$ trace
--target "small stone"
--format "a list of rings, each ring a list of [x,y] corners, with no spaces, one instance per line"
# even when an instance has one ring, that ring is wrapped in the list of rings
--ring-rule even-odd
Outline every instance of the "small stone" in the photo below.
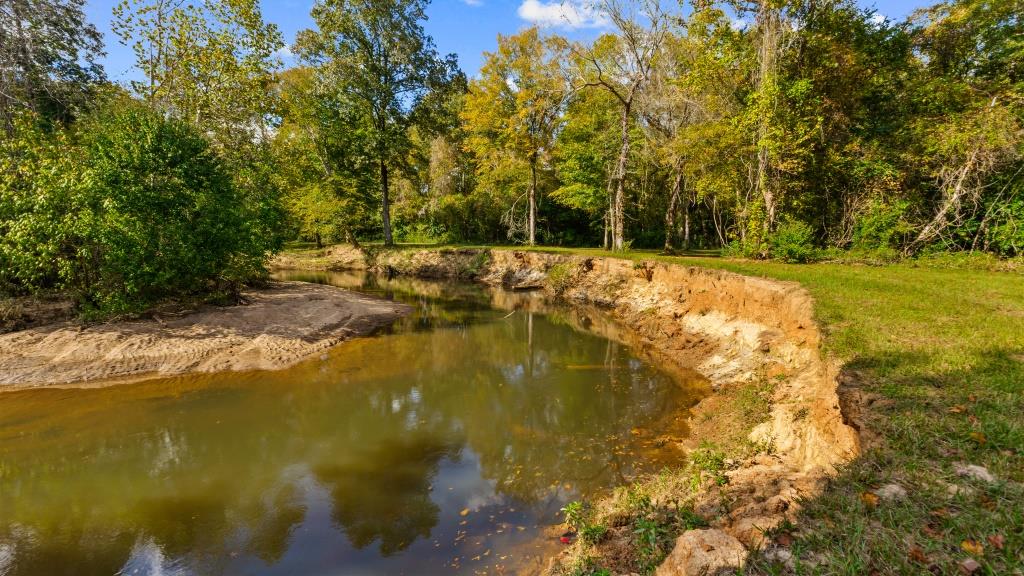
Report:
[[[959,463],[954,465],[955,471],[957,475],[964,477],[991,483],[996,481],[995,477],[985,468],[981,466],[970,464],[965,464]]]
[[[739,540],[721,530],[716,529],[688,530],[678,538],[672,552],[656,571],[656,576],[693,576],[715,574],[723,570],[738,570],[744,566],[747,554],[747,550]]]
[[[883,486],[874,492],[883,500],[895,502],[903,500],[907,495],[907,491],[900,485],[892,483]]]
[[[961,572],[965,574],[973,574],[981,568],[980,564],[972,558],[967,558],[959,563],[959,567]]]
[[[764,555],[768,561],[782,564],[787,569],[791,571],[795,571],[795,563],[792,552],[784,548],[773,548],[766,551]]]

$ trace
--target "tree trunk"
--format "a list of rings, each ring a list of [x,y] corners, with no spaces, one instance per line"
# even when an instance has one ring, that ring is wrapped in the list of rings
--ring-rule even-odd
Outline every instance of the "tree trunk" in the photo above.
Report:
[[[690,249],[691,235],[691,221],[690,214],[691,202],[688,197],[684,203],[684,231],[682,249],[685,251]]]
[[[316,232],[314,236],[315,240],[316,247],[317,249],[321,249],[323,248],[322,237],[320,233]]]
[[[536,168],[537,156],[535,153],[531,158],[531,183],[529,191],[528,237],[528,245],[535,246],[536,220],[536,216],[537,206],[536,202],[537,180],[537,172]]]
[[[615,186],[613,208],[614,218],[612,250],[619,251],[624,250],[624,206],[625,182],[630,145],[629,132],[629,120],[631,108],[631,102],[623,104],[621,119],[621,147],[615,171]]]
[[[677,172],[673,182],[668,205],[665,216],[665,235],[664,252],[671,255],[674,251],[673,238],[675,231],[675,215],[679,201],[682,178],[682,172]]]
[[[385,161],[381,159],[379,164],[380,170],[380,174],[382,198],[382,218],[384,238],[384,246],[392,246],[394,243],[392,235],[390,219],[389,189],[388,176],[388,169]]]
[[[766,1],[761,0],[757,17],[757,27],[760,34],[760,42],[758,48],[758,57],[759,71],[756,89],[763,99],[769,91],[774,91],[778,73],[777,69],[778,53],[781,47],[781,21],[779,12]],[[771,114],[761,113],[756,136],[757,162],[756,184],[761,193],[765,207],[765,220],[763,228],[766,235],[775,228],[777,200],[769,151],[769,133],[771,129],[772,118]],[[770,106],[774,108],[775,102]]]

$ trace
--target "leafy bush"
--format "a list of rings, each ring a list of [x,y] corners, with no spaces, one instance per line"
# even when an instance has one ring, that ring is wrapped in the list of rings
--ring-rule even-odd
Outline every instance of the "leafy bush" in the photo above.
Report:
[[[246,198],[203,137],[188,125],[164,118],[130,102],[120,100],[79,123],[73,136],[43,133],[26,120],[20,123],[14,138],[4,145],[0,159],[0,263],[8,282],[27,292],[53,288],[70,290],[78,296],[85,307],[108,313],[135,310],[164,297],[188,293],[231,290],[263,270],[277,216],[273,198]]]
[[[816,259],[817,251],[814,245],[814,232],[808,224],[795,220],[787,220],[778,226],[775,232],[769,237],[769,252],[771,257],[785,262],[798,263],[808,262]]]
[[[905,215],[909,207],[909,203],[905,201],[886,203],[879,201],[874,201],[860,214],[855,225],[852,248],[856,252],[872,254],[877,259],[885,261],[896,259],[898,253],[897,248],[903,243],[906,236],[912,231],[912,226],[905,220]]]

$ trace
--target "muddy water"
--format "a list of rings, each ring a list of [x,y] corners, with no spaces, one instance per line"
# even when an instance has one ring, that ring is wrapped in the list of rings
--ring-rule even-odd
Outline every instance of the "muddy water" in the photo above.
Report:
[[[684,435],[685,408],[695,402],[702,384],[661,371],[629,349],[574,326],[569,312],[549,308],[535,296],[488,291],[471,286],[409,281],[383,281],[356,275],[294,274],[293,278],[343,285],[412,303],[417,311],[380,335],[340,345],[329,353],[285,371],[188,376],[96,389],[23,391],[0,394],[0,575],[485,574],[535,573],[557,544],[559,508],[570,501],[628,481],[633,474],[673,463],[678,456],[664,436]]]

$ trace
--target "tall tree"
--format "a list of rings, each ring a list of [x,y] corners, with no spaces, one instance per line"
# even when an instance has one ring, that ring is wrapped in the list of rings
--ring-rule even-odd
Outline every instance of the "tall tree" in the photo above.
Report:
[[[381,213],[385,245],[393,244],[390,209],[389,184],[392,167],[401,163],[409,144],[409,129],[416,118],[414,111],[432,91],[445,89],[459,73],[455,55],[443,59],[438,56],[432,39],[423,29],[427,0],[317,0],[311,13],[318,29],[301,31],[296,42],[299,53],[316,71],[319,80],[338,93],[339,97],[354,103],[360,108],[378,167]]]
[[[610,187],[613,191],[609,209],[612,233],[612,248],[619,251],[625,248],[624,222],[626,181],[630,151],[630,125],[635,113],[635,102],[650,81],[655,61],[669,32],[670,16],[662,7],[660,0],[599,0],[595,5],[615,26],[616,34],[607,34],[598,39],[592,47],[577,46],[575,51],[579,61],[579,87],[597,87],[609,91],[620,104],[620,146],[618,158],[611,179]]]
[[[10,133],[13,116],[19,110],[30,110],[47,118],[68,119],[76,108],[86,100],[94,87],[104,79],[102,70],[96,60],[102,55],[102,37],[93,25],[87,22],[83,10],[84,0],[3,0],[0,4],[0,126]]]
[[[133,89],[154,109],[193,124],[209,135],[222,152],[232,153],[260,138],[265,138],[269,115],[274,112],[274,74],[281,64],[277,51],[285,45],[276,26],[263,21],[258,0],[204,0],[196,4],[185,4],[179,0],[123,0],[114,10],[113,28],[124,44],[131,46],[145,79],[131,82]]]
[[[528,206],[525,238],[530,246],[536,244],[538,169],[550,154],[568,92],[565,76],[561,68],[565,44],[557,39],[542,39],[537,28],[533,27],[513,36],[498,36],[498,51],[485,54],[485,61],[478,79],[471,83],[462,116],[469,132],[468,145],[478,159],[481,170],[490,171],[494,164],[487,159],[495,154],[508,154],[526,161],[529,167],[530,179],[527,194]]]

